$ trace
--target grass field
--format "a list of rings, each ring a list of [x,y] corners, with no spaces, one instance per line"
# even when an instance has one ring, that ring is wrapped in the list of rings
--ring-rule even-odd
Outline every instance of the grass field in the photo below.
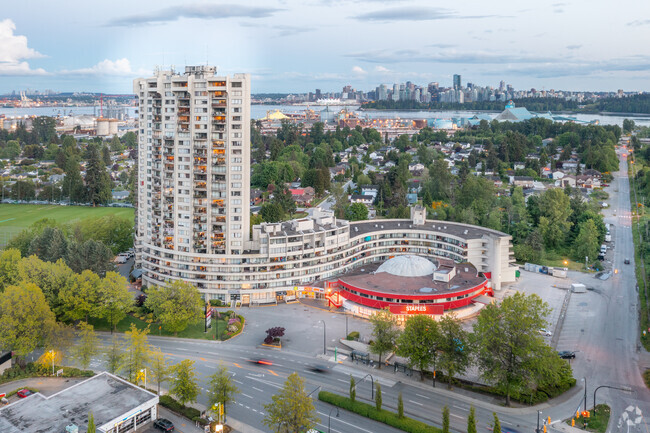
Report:
[[[130,208],[124,208],[72,206],[44,205],[10,204],[0,204],[0,246],[5,245],[12,237],[38,220],[45,218],[49,218],[64,223],[68,223],[84,219],[90,217],[100,217],[108,215],[115,215],[133,220],[134,216],[134,209]]]

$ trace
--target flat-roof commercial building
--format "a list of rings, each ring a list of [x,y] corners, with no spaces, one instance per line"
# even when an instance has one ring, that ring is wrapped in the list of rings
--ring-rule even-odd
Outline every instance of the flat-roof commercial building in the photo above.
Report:
[[[315,209],[311,217],[276,223],[262,223],[249,230],[250,146],[250,78],[245,73],[223,78],[217,75],[214,66],[186,67],[184,76],[173,71],[161,71],[151,78],[134,80],[134,91],[138,97],[139,135],[138,195],[136,217],[136,263],[142,270],[143,284],[149,286],[180,280],[194,284],[206,299],[239,300],[244,304],[263,304],[298,296],[317,282],[337,277],[367,264],[383,262],[394,256],[409,254],[435,259],[449,259],[456,263],[468,262],[487,278],[493,290],[499,290],[502,283],[515,281],[515,268],[510,235],[490,229],[464,224],[426,219],[426,208],[413,205],[410,219],[349,222],[336,218],[332,212]]]
[[[157,418],[158,396],[134,385],[109,373],[104,372],[48,397],[37,393],[0,409],[0,433],[63,433],[68,425],[76,425],[80,432],[85,432],[88,424],[88,416],[92,412],[97,431],[104,433],[125,433],[133,431]]]

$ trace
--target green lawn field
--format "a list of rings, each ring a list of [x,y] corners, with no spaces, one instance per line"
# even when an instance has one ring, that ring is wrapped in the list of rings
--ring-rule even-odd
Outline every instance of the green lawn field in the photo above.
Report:
[[[115,215],[133,220],[134,216],[134,208],[93,207],[77,206],[39,205],[17,204],[0,204],[0,246],[6,245],[10,238],[39,220],[45,218],[53,219],[59,222],[69,223],[91,217],[100,217],[108,215]]]

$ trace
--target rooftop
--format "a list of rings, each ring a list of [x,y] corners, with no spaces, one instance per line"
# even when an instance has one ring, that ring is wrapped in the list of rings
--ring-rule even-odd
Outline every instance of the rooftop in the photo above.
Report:
[[[154,394],[137,387],[108,373],[104,372],[68,388],[49,397],[37,393],[0,409],[0,432],[5,433],[23,433],[27,432],[42,433],[59,433],[64,432],[67,425],[76,424],[81,432],[86,430],[89,412],[93,413],[96,426],[101,426],[147,402],[154,404],[158,403],[158,397]]]
[[[438,260],[441,269],[448,273],[455,265],[456,275],[448,282],[433,281],[431,273],[427,275],[410,277],[394,275],[387,272],[381,272],[381,266],[375,264],[365,265],[360,269],[348,273],[338,278],[342,282],[357,288],[392,295],[399,295],[425,297],[439,295],[445,293],[456,292],[478,286],[486,280],[485,276],[480,276],[474,266],[468,263],[454,265],[450,260]]]
[[[465,240],[474,239],[480,239],[486,235],[493,235],[502,236],[505,234],[491,229],[446,221],[432,220],[427,220],[425,224],[421,225],[414,225],[411,220],[375,220],[371,221],[350,222],[350,235],[353,236],[369,234],[379,231],[397,230],[402,232],[406,229],[416,230],[415,229],[434,232],[442,232]]]

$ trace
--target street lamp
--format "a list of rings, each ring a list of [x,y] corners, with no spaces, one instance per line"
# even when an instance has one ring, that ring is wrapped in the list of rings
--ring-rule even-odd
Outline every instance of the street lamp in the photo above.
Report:
[[[328,417],[328,433],[331,433],[331,415],[334,410],[336,410],[336,416],[338,419],[339,415],[339,411],[338,407],[332,407],[330,411]]]
[[[49,351],[49,352],[51,356],[52,364],[52,375],[54,375],[55,374],[54,369],[54,361],[55,353],[53,349]]]
[[[537,413],[537,424],[536,433],[539,433],[540,429],[540,416],[542,413],[542,411],[538,410]]]
[[[587,381],[586,377],[583,377],[583,379],[585,384],[584,395],[584,410],[587,411]]]
[[[326,324],[323,319],[318,321],[323,323],[323,354],[326,355]]]
[[[594,391],[593,402],[594,400],[594,415],[596,412],[596,395],[597,391],[601,388],[606,388],[619,390],[627,392],[632,392],[632,389],[605,385],[602,385],[597,387]]]
[[[368,374],[362,378],[361,381],[364,381],[366,377],[370,376],[371,380],[371,400],[374,400],[374,379],[372,375],[370,374]],[[355,386],[356,388],[356,385]]]

